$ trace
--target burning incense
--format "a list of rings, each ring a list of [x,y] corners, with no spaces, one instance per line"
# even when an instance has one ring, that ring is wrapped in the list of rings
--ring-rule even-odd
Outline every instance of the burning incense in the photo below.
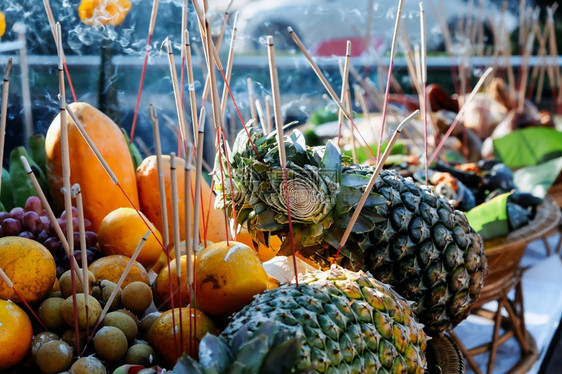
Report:
[[[79,268],[79,266],[69,247],[68,241],[59,224],[56,217],[51,208],[47,199],[40,186],[40,185],[25,156],[20,156],[20,159],[31,181],[42,203],[43,207],[46,211],[51,224],[52,224],[56,234],[62,245],[64,250],[72,264],[74,264],[74,268]],[[83,279],[81,273],[77,273],[80,281],[84,284]]]
[[[281,112],[280,94],[277,67],[275,57],[275,51],[273,41],[273,36],[269,35],[267,38],[268,50],[268,57],[273,99],[274,114],[280,162],[283,175],[283,181],[284,187],[288,221],[288,240],[289,238],[292,254],[295,280],[297,288],[299,284],[298,279],[298,272],[296,260],[296,255],[293,231],[290,197],[287,178],[286,159],[286,155],[284,139],[283,119]]]
[[[371,177],[356,207],[348,225],[340,241],[339,246],[333,261],[334,265],[340,252],[350,235],[352,230],[367,199],[373,188],[374,184],[384,165],[384,164],[390,153],[392,148],[405,125],[414,117],[419,114],[419,110],[416,110],[403,120],[398,126],[391,138],[382,156],[378,162],[374,172]]]
[[[344,61],[342,76],[342,85],[340,97],[340,102],[345,103],[346,101],[346,95],[348,86],[349,70],[349,64],[351,52],[351,41],[348,40],[346,44],[346,53]],[[344,112],[340,109],[338,113],[338,126],[339,124],[338,133],[338,146],[340,145],[341,133],[344,117]],[[354,126],[350,126],[351,128]],[[350,108],[347,109],[350,110]]]
[[[195,91],[195,84],[193,72],[193,66],[191,49],[189,32],[185,29],[184,36],[185,42],[184,47],[187,63],[188,87],[189,92],[190,96],[190,104],[191,114],[193,133],[194,140],[196,137],[198,120],[197,115],[197,107]]]
[[[178,82],[177,77],[175,65],[171,42],[168,38],[164,42],[167,50],[170,69],[171,77],[173,88],[176,107],[182,143],[185,152],[185,145],[191,138],[187,131],[187,127],[185,122],[185,118],[181,101],[181,96]]]
[[[254,91],[253,83],[252,79],[248,77],[247,82],[249,101],[251,117],[251,120],[253,120],[254,128],[258,128],[257,127],[258,116],[255,102]]]
[[[142,94],[142,90],[144,82],[148,60],[148,56],[151,48],[151,44],[156,21],[159,2],[159,0],[153,0],[152,10],[150,20],[148,32],[147,42],[145,50],[145,54],[144,59],[137,95],[136,104],[133,118],[130,135],[130,143],[132,143],[134,138],[134,134],[138,117],[138,113]]]
[[[26,142],[33,133],[32,104],[30,90],[29,71],[27,59],[27,47],[25,29],[26,31],[26,27],[23,23],[17,22],[13,27],[14,31],[18,34],[18,39],[20,42],[21,46],[19,50],[19,63],[21,78],[21,89],[23,105],[23,116]]]
[[[236,37],[237,31],[237,27],[238,13],[236,13],[234,18],[231,39],[228,56],[227,62],[226,75],[226,80],[229,85],[231,77],[232,72],[234,52],[234,48]],[[221,117],[223,121],[225,120],[226,110],[226,104],[228,92],[227,91],[227,83],[223,87],[221,102]]]
[[[272,105],[272,101],[271,96],[267,95],[265,98],[265,120],[266,120],[265,124],[266,128],[266,132],[264,133],[268,134],[272,132],[273,130],[273,124]]]
[[[13,59],[9,58],[7,65],[5,69],[3,84],[2,97],[1,111],[0,118],[0,171],[3,164],[4,153],[5,139],[6,130],[7,114],[8,99],[9,87],[9,81],[11,73]],[[1,185],[2,177],[0,174],[0,187]]]
[[[193,264],[192,257],[194,253],[194,249],[192,245],[193,236],[191,230],[191,198],[192,194],[191,187],[191,167],[193,155],[193,143],[187,143],[187,158],[185,164],[184,202],[184,211],[185,215],[184,219],[185,227],[185,244],[187,268],[186,271],[189,287],[193,286]]]
[[[259,123],[261,127],[263,133],[266,135],[268,134],[267,128],[268,128],[261,104],[261,103],[258,98],[255,101],[255,105],[259,120]]]
[[[164,246],[168,249],[169,241],[168,216],[167,213],[167,203],[164,175],[161,144],[159,130],[159,125],[155,107],[150,103],[149,110],[149,118],[153,126],[153,130],[155,146],[156,160],[157,160],[158,182],[162,220]]]

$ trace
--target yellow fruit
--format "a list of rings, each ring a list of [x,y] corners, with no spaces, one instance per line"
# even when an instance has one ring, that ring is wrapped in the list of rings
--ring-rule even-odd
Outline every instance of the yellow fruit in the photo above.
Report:
[[[0,37],[2,37],[5,32],[6,27],[5,16],[1,11],[0,14]]]
[[[41,300],[50,293],[56,278],[56,266],[53,258],[50,252],[41,244],[33,240],[20,237],[8,237],[0,238],[0,267],[6,274],[22,297],[29,303],[37,302]],[[14,291],[0,277],[0,299],[9,299],[20,304],[21,301]]]
[[[170,295],[169,276],[171,273],[172,281],[172,288],[174,295],[174,307],[187,306],[190,301],[190,293],[188,292],[187,281],[187,255],[180,256],[181,275],[180,284],[181,284],[182,296],[180,301],[178,289],[177,269],[176,268],[177,261],[174,258],[170,263],[170,271],[169,273],[167,265],[163,266],[153,284],[154,305],[160,310],[166,310],[171,308]]]
[[[255,243],[246,228],[242,228],[237,235],[237,241],[241,242],[247,245],[253,249],[257,254],[260,261],[265,262],[271,259],[276,256],[280,249],[282,242],[280,238],[276,235],[270,235],[269,247],[261,243]]]
[[[93,262],[88,269],[94,274],[96,281],[108,280],[114,283],[117,283],[128,263],[131,258],[121,255],[112,255],[103,257]],[[149,278],[146,269],[139,263],[135,260],[121,287],[123,288],[127,285],[135,281],[141,281],[149,285]]]
[[[4,370],[17,364],[25,358],[30,348],[31,341],[33,337],[33,331],[31,322],[27,314],[21,308],[11,301],[0,300],[0,371]]]
[[[178,359],[184,352],[195,358],[198,358],[198,349],[200,340],[208,333],[218,335],[219,331],[214,322],[201,311],[196,309],[185,308],[181,308],[181,329],[180,328],[180,309],[175,309],[164,312],[154,321],[149,331],[148,338],[148,342],[157,352],[159,357],[167,368],[173,367]],[[183,339],[183,346],[180,348],[180,330],[181,330]],[[190,326],[195,325],[195,332],[192,334]],[[176,341],[178,348],[176,351]],[[190,320],[194,317],[194,321]]]
[[[98,24],[104,25],[109,24],[113,26],[117,26],[121,24],[132,7],[129,0],[82,0],[79,6],[78,11],[81,21],[90,26]]]
[[[238,311],[251,302],[254,295],[261,293],[268,288],[269,279],[256,253],[249,247],[242,243],[230,241],[228,245],[224,242],[216,243],[206,248],[198,255],[196,265],[196,287],[197,303],[202,310],[212,315],[226,317]]]
[[[122,190],[126,193],[134,206],[138,206],[138,194],[136,184],[134,166],[125,137],[117,125],[103,113],[89,104],[81,102],[68,104],[119,181],[119,186],[115,185],[108,174],[86,142],[67,112],[69,149],[71,150],[70,175],[70,184],[79,183],[84,203],[84,216],[91,221],[96,233],[103,218],[110,212],[120,207],[132,207]],[[63,186],[62,172],[61,137],[60,115],[57,115],[50,125],[45,138],[46,163],[48,180],[52,200],[57,211],[62,211],[64,204],[63,195],[60,190]]]
[[[155,154],[144,159],[136,171],[137,184],[140,204],[140,209],[155,225],[161,233],[163,232],[161,208],[158,181],[157,159]],[[224,212],[214,208],[215,197],[208,184],[202,179],[201,187],[202,207],[199,227],[200,237],[213,242],[221,241],[226,239],[226,227],[224,223]],[[185,240],[185,192],[185,163],[183,159],[176,158],[176,169],[179,215],[180,240]],[[164,180],[166,194],[169,237],[169,242],[173,243],[173,228],[171,192],[170,156],[162,155]],[[192,195],[195,188],[195,173],[192,169],[191,176]],[[193,201],[190,196],[189,201]]]
[[[105,216],[100,225],[97,233],[98,241],[105,255],[123,255],[131,257],[141,240],[148,230],[147,223],[152,231],[137,257],[136,260],[146,268],[149,268],[157,262],[162,251],[162,238],[159,231],[148,219],[142,212],[138,212],[132,208],[118,208]]]

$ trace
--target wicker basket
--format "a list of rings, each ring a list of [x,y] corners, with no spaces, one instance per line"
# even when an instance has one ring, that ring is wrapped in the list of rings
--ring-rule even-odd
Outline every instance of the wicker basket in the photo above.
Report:
[[[556,201],[558,205],[562,208],[562,173],[561,173],[552,185],[548,191],[548,195],[552,196],[552,198]]]
[[[464,358],[460,348],[452,338],[448,335],[438,335],[429,340],[426,354],[428,365],[426,372],[430,374],[465,374],[465,367]]]
[[[551,231],[556,229],[560,221],[560,208],[553,198],[547,195],[542,202],[537,208],[535,218],[527,225],[517,230],[510,233],[506,236],[489,240],[484,243],[486,256],[488,260],[488,274],[486,277],[483,291],[484,293],[488,285],[492,286],[501,281],[511,279],[524,253],[526,247],[528,243],[544,236]]]

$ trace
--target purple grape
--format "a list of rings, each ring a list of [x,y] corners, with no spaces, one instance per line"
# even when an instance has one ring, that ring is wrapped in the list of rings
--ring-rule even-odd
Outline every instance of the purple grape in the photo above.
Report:
[[[48,216],[44,215],[41,215],[40,218],[43,228],[44,229],[48,229],[50,224],[50,220],[49,220]]]
[[[23,231],[17,236],[33,240],[35,239],[35,237],[33,233],[29,231]]]
[[[96,233],[92,231],[87,231],[85,232],[86,242],[86,246],[88,247],[92,247],[96,246],[97,242],[98,242]]]
[[[65,271],[64,267],[62,266],[57,266],[56,268],[57,274],[57,278],[60,278]]]
[[[26,212],[25,212],[22,219],[23,227],[26,230],[34,233],[38,233],[42,228],[40,217],[36,212],[32,211],[28,211]]]
[[[78,216],[78,212],[76,207],[73,206],[71,210],[72,211],[71,214],[72,217],[76,217]],[[66,220],[66,210],[65,209],[59,217],[65,220]]]
[[[84,221],[84,226],[86,231],[91,231],[93,229],[93,225],[92,225],[91,221],[85,218]]]
[[[25,212],[24,208],[18,207],[14,207],[10,212],[10,217],[21,221]]]
[[[10,214],[7,212],[0,212],[0,225],[5,219],[10,217]]]
[[[80,248],[80,236],[79,232],[75,231],[74,233],[73,231],[73,235],[74,247],[76,248]]]
[[[63,233],[66,235],[66,220],[62,220],[61,218],[58,218],[56,219]],[[52,236],[56,236],[56,231],[54,226],[51,222],[49,225],[49,232]]]
[[[87,257],[87,261],[88,265],[89,265],[97,259],[96,254],[90,250],[88,250],[86,251]]]
[[[0,226],[0,236],[4,237],[5,236],[17,236],[22,230],[22,225],[21,221],[13,218],[6,218],[2,223]]]
[[[38,214],[38,215],[42,215],[43,213],[43,208],[42,203],[39,197],[35,196],[30,196],[26,201],[25,206],[25,210],[28,211],[32,211]]]
[[[101,251],[100,251],[98,247],[94,246],[92,246],[87,248],[87,251],[93,253],[96,259],[98,259],[102,257]]]
[[[36,239],[35,240],[41,243],[44,243],[47,238],[49,238],[49,234],[44,230],[42,230],[36,235]]]
[[[54,237],[48,237],[43,244],[49,250],[53,256],[61,256],[65,254],[64,248],[63,247],[58,238]]]

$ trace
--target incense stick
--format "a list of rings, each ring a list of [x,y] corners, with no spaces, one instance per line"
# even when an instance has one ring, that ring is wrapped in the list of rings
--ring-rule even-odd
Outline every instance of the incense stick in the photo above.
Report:
[[[266,128],[266,132],[264,133],[268,134],[272,132],[273,130],[273,120],[272,105],[272,101],[271,96],[267,95],[266,94],[265,101],[265,117],[266,123],[265,121]]]
[[[291,207],[287,176],[286,161],[287,163],[284,139],[283,119],[281,113],[281,109],[279,85],[277,68],[275,56],[275,51],[273,41],[273,36],[269,35],[267,38],[269,68],[273,99],[273,104],[276,132],[280,162],[280,166],[283,174],[283,183],[284,187],[288,221],[288,237],[290,244],[292,255],[295,280],[297,288],[299,286],[298,275],[298,270],[296,260],[296,255],[294,239]]]
[[[234,18],[231,39],[227,61],[226,74],[226,80],[229,84],[231,77],[233,64],[234,50],[235,43],[237,31],[237,27],[238,13],[236,13]],[[221,117],[224,122],[225,119],[226,110],[227,90],[227,85],[226,83],[223,87],[221,102]]]
[[[519,112],[522,112],[524,108],[525,96],[528,75],[530,54],[531,54],[534,40],[534,35],[536,34],[532,30],[529,35],[523,57],[521,69],[522,70],[521,74],[521,78],[519,90],[518,103],[517,107]]]
[[[405,125],[414,117],[419,114],[419,110],[416,110],[403,120],[398,126],[391,138],[382,156],[379,160],[375,169],[357,205],[340,241],[338,249],[332,263],[335,264],[341,250],[345,245],[367,199],[370,195],[375,182],[383,167],[386,160],[390,153],[393,146]]]
[[[247,80],[248,93],[250,110],[251,116],[251,120],[253,120],[254,128],[257,128],[258,125],[257,120],[258,122],[258,117],[257,110],[255,102],[254,91],[253,83],[252,79],[248,77]]]
[[[184,203],[184,210],[185,218],[184,216],[185,232],[185,247],[187,259],[187,267],[186,272],[189,287],[193,286],[193,271],[192,256],[194,252],[194,249],[192,245],[193,236],[191,230],[192,226],[191,219],[191,204],[189,204],[192,195],[191,190],[191,166],[193,155],[193,144],[188,143],[187,148],[187,158],[185,164],[185,171],[184,196],[185,194]]]
[[[21,88],[23,107],[23,115],[25,134],[25,146],[29,138],[33,133],[33,129],[32,106],[30,90],[29,69],[27,58],[27,52],[26,33],[25,35],[26,26],[22,23],[18,22],[13,26],[13,30],[18,34],[18,39],[20,42],[21,46],[19,50],[19,63],[21,79]]]
[[[89,295],[89,275],[87,257],[87,252],[85,230],[83,204],[80,185],[76,183],[71,188],[72,197],[74,197],[76,201],[78,223],[79,225],[79,238],[81,255],[82,271],[82,279],[86,281],[83,284],[83,292],[85,296]],[[88,322],[89,306],[89,297],[84,298],[86,319]],[[89,324],[86,324],[86,335],[89,335]]]
[[[76,268],[79,268],[78,264],[70,249],[67,239],[61,228],[53,211],[38,181],[25,156],[20,156],[20,160],[31,181],[36,192],[42,203],[43,207],[47,213],[50,223],[52,224],[56,234],[61,243],[62,246],[71,263],[73,263]],[[84,285],[82,274],[78,272],[79,279]]]
[[[190,105],[192,124],[193,137],[194,141],[196,140],[197,128],[198,121],[197,114],[197,107],[195,89],[195,82],[193,72],[193,66],[191,50],[189,33],[186,29],[184,33],[185,35],[185,42],[184,47],[187,63],[188,87],[189,92],[190,96]]]
[[[143,65],[137,93],[137,97],[136,102],[130,134],[130,143],[133,142],[136,125],[138,117],[138,113],[142,94],[142,90],[143,86],[148,62],[148,58],[151,47],[151,43],[153,35],[158,10],[159,0],[153,0],[153,2],[150,20],[147,40]]]
[[[419,2],[420,14],[421,49],[421,64],[420,68],[421,72],[422,100],[420,101],[422,105],[421,106],[423,119],[424,133],[424,142],[425,164],[424,168],[426,185],[428,184],[428,137],[427,105],[427,63],[426,54],[425,23],[425,14],[422,2]]]
[[[177,79],[174,57],[170,40],[166,39],[164,42],[167,50],[171,77],[176,107],[181,137],[184,153],[185,151],[185,146],[188,141],[191,141],[189,134],[187,131],[187,127],[185,122],[185,118],[183,110],[183,106],[181,102],[181,98],[179,86]]]
[[[199,228],[201,205],[201,187],[202,169],[203,151],[204,131],[206,114],[203,106],[199,116],[198,140],[197,144],[200,144],[197,148],[195,176],[194,202],[193,223],[192,246],[193,251],[195,251],[199,243]]]
[[[346,44],[346,52],[343,69],[342,76],[342,85],[341,89],[340,100],[345,104],[345,96],[347,92],[349,73],[349,64],[351,52],[351,41],[348,40]],[[340,146],[341,131],[343,123],[344,115],[341,108],[338,113],[338,146]],[[349,126],[352,128],[354,126]]]
[[[9,81],[12,67],[13,59],[9,58],[4,74],[2,95],[2,99],[0,119],[0,171],[3,165],[4,151],[6,130],[7,114],[8,99],[9,87]],[[0,187],[1,185],[2,177],[0,174]]]

